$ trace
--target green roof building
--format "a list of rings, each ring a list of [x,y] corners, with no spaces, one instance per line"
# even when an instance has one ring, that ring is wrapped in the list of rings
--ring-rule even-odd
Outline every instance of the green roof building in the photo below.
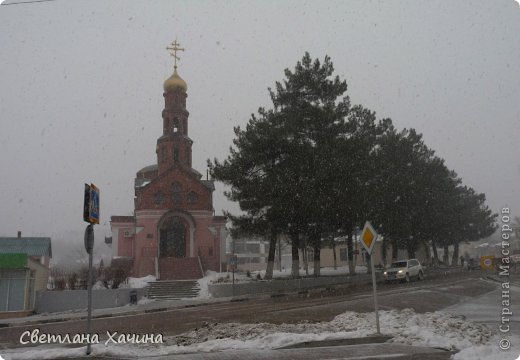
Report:
[[[47,237],[21,237],[20,231],[17,237],[0,237],[0,318],[11,317],[17,317],[31,314],[34,308],[36,293],[39,290],[46,290],[49,273],[49,262],[52,255],[51,239]]]

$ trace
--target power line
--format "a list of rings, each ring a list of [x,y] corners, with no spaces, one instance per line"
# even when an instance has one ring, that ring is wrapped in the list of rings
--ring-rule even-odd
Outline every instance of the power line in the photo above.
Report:
[[[28,4],[41,2],[45,2],[56,1],[54,0],[34,0],[30,1],[23,1],[17,2],[5,3],[1,3],[0,5],[4,6],[9,5],[13,5]]]

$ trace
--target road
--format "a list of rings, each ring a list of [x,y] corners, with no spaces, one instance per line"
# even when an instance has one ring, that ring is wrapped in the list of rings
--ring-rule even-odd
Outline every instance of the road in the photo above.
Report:
[[[180,308],[152,313],[133,315],[125,315],[106,318],[95,319],[92,326],[93,332],[101,334],[111,331],[138,333],[161,333],[165,335],[176,335],[201,326],[205,322],[228,322],[251,323],[261,322],[282,323],[294,323],[302,320],[315,321],[329,321],[337,315],[346,311],[367,312],[373,311],[373,305],[371,285],[367,284],[353,287],[340,287],[323,291],[274,297],[251,298],[247,301],[225,302],[195,307]],[[445,308],[472,297],[487,293],[497,288],[497,284],[490,281],[482,280],[484,274],[477,272],[459,272],[448,274],[438,273],[434,276],[427,277],[424,281],[398,284],[380,284],[378,289],[379,305],[381,310],[411,308],[420,313],[429,312]],[[85,320],[71,320],[57,323],[27,325],[0,329],[0,342],[5,347],[20,346],[19,341],[20,336],[24,331],[38,328],[41,332],[49,334],[81,333],[85,332]]]

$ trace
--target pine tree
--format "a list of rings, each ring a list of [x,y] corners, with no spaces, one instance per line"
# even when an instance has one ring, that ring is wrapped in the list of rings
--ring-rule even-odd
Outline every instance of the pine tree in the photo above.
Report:
[[[313,60],[307,52],[293,71],[286,69],[284,82],[277,82],[275,91],[269,89],[273,106],[272,110],[259,109],[258,116],[253,114],[244,131],[237,126],[235,132],[234,147],[230,149],[230,155],[222,163],[216,159],[208,164],[213,177],[231,186],[231,191],[227,193],[229,199],[237,201],[251,222],[267,222],[274,232],[287,234],[291,240],[293,251],[292,276],[298,276],[298,251],[301,234],[306,234],[311,241],[314,249],[314,275],[319,276],[321,240],[324,228],[328,226],[328,201],[332,200],[328,191],[335,169],[331,157],[340,134],[345,133],[345,120],[350,108],[349,97],[342,97],[347,89],[346,82],[332,76],[334,69],[329,57],[325,57],[324,61]]]

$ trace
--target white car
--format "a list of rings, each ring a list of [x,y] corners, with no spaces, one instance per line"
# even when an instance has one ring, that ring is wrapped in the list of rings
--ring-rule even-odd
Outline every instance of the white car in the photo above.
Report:
[[[424,270],[420,263],[417,259],[410,259],[408,260],[404,260],[393,262],[388,269],[383,272],[383,277],[386,282],[401,280],[408,282],[413,278],[421,281],[424,277]]]

